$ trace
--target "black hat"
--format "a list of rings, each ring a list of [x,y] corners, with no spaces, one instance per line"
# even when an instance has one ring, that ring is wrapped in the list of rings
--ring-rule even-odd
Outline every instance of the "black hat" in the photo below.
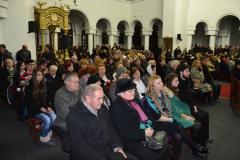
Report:
[[[95,84],[96,82],[100,81],[99,75],[98,77],[96,74],[93,74],[88,78],[87,85],[91,84]]]
[[[116,94],[129,90],[134,89],[136,85],[134,83],[131,79],[126,78],[122,78],[124,79],[117,80],[116,84],[116,88],[115,92]]]

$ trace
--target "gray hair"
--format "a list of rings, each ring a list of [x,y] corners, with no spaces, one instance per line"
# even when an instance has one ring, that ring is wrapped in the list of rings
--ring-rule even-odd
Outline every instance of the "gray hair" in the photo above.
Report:
[[[73,72],[69,72],[71,73],[67,73],[65,76],[64,82],[68,81],[72,79],[72,77],[78,77],[77,73]]]
[[[84,90],[82,94],[81,95],[81,100],[84,101],[85,101],[86,96],[93,96],[91,97],[95,96],[95,92],[98,91],[103,91],[102,87],[97,84],[89,84],[91,85],[87,85]]]

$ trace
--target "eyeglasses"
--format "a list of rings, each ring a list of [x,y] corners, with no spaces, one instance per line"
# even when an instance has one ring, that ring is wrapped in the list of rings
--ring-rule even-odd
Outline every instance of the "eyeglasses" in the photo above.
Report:
[[[131,90],[127,90],[127,92],[134,92],[135,94],[135,89],[129,89]]]

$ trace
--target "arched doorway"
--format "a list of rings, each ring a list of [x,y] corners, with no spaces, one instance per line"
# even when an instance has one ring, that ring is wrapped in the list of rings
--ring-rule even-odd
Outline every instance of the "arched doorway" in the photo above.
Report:
[[[155,57],[158,57],[161,52],[162,46],[162,26],[163,28],[162,21],[159,19],[153,19],[150,24],[152,28],[152,34],[150,36],[150,43],[149,41],[150,50],[154,53]]]
[[[218,31],[219,29],[218,35],[216,40],[216,44],[219,46],[223,46],[227,47],[228,46],[232,46],[239,45],[240,43],[240,21],[236,16],[228,15],[229,16],[225,16],[218,21],[217,26]]]
[[[199,22],[196,26],[195,34],[193,35],[192,42],[195,46],[202,47],[206,47],[206,49],[209,45],[209,35],[206,35],[207,30],[208,32],[208,27],[206,23],[204,22]]]
[[[125,21],[120,21],[117,26],[117,27],[119,34],[118,41],[117,41],[119,45],[123,47],[127,47],[127,42],[126,33],[125,35],[126,31],[130,30],[129,29],[129,26],[127,22]]]
[[[136,49],[143,49],[142,40],[142,24],[138,21],[136,21],[135,24],[134,28],[133,41],[133,48]]]
[[[70,27],[71,27],[69,32],[70,40],[74,46],[78,44],[82,46],[82,48],[88,49],[88,38],[86,32],[89,28],[89,22],[87,18],[81,11],[77,10],[71,10],[70,13],[69,17],[70,21]]]
[[[98,20],[96,25],[97,29],[95,41],[96,42],[95,45],[108,44],[108,32],[112,31],[111,30],[111,25],[109,21],[107,19],[103,18],[99,20]]]

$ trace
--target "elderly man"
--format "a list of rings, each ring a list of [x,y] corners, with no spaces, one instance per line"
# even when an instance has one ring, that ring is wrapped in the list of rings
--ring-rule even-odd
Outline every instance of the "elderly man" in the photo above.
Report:
[[[130,155],[128,155],[122,150],[120,142],[112,126],[106,107],[102,107],[104,94],[103,89],[99,85],[95,84],[90,84],[85,88],[83,93],[81,97],[81,101],[76,104],[71,110],[67,117],[67,125],[70,137],[70,142],[72,147],[71,152],[71,156],[72,160],[81,160],[79,159],[88,160],[117,160],[130,159],[134,160],[137,159]]]
[[[54,102],[54,97],[57,90],[63,86],[63,83],[62,78],[59,72],[57,72],[58,70],[58,68],[56,64],[51,64],[48,68],[48,72],[45,76],[46,83],[47,87],[47,104],[53,108],[54,109],[55,109]]]
[[[71,106],[75,105],[80,99],[80,94],[79,79],[76,73],[72,72],[72,73],[67,74],[64,80],[64,86],[57,91],[55,95],[54,102],[57,117],[54,124],[55,128],[62,140],[62,147],[63,151],[68,152],[70,152],[70,147],[69,140],[67,132],[66,119],[65,119],[70,110]]]

